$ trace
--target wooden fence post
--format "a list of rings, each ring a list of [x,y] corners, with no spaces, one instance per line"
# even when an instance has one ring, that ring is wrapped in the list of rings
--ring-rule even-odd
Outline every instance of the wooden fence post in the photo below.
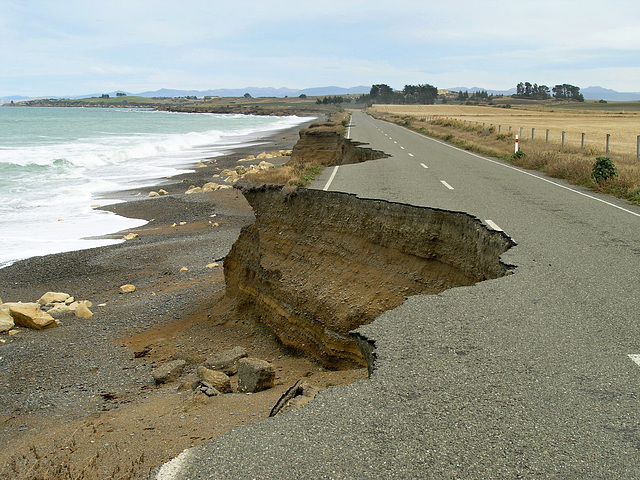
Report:
[[[546,143],[550,142],[549,141],[549,129],[546,129]]]
[[[532,128],[531,139],[534,140],[535,132],[535,128]]]
[[[608,154],[610,151],[610,134],[606,134],[606,153]]]
[[[637,159],[640,159],[640,135],[638,135],[637,138]]]
[[[562,131],[562,149],[566,148],[565,147],[565,131]]]
[[[584,150],[585,146],[585,133],[582,133],[581,146],[581,150]]]

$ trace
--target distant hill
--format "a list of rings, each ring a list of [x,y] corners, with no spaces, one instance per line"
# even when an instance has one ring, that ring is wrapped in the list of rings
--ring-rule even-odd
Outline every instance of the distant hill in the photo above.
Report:
[[[185,90],[163,89],[138,93],[133,95],[148,97],[172,97],[195,96],[200,98],[206,96],[233,97],[241,97],[248,92],[253,97],[296,97],[302,94],[310,96],[337,95],[358,94],[369,93],[371,87],[361,86],[346,88],[333,86],[298,89],[264,87],[248,87],[240,89],[215,89],[202,91],[190,90]]]
[[[139,93],[123,92],[122,90],[107,92],[110,96],[114,96],[118,93],[125,93],[129,96],[156,97],[177,97],[194,96],[200,98],[207,96],[230,97],[241,97],[248,93],[253,97],[297,97],[303,94],[310,96],[330,96],[356,94],[366,94],[370,92],[371,86],[361,86],[347,88],[335,86],[316,87],[303,89],[299,89],[264,87],[248,87],[240,89],[185,90],[173,89],[161,89],[154,91],[147,91]],[[597,86],[591,86],[580,89],[586,100],[629,101],[640,101],[640,92],[621,92]],[[452,91],[465,91],[472,93],[486,90],[489,94],[509,96],[516,93],[516,88],[505,90],[493,90],[475,86],[476,87],[452,87],[446,89]],[[0,97],[0,103],[6,103],[10,101],[21,101],[33,98],[15,95],[13,96]],[[86,95],[81,95],[63,98],[88,98],[101,96],[103,92]]]
[[[591,100],[623,101],[636,101],[640,100],[640,92],[617,92],[617,91],[597,86],[592,86],[585,88],[580,91],[586,99]]]

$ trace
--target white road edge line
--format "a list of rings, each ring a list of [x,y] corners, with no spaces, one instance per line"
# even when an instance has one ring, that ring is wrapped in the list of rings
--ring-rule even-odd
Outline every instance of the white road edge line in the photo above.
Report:
[[[640,354],[628,354],[628,357],[635,363],[639,366],[640,366]]]
[[[491,220],[487,218],[486,222],[493,230],[501,232],[504,231],[498,225]]]
[[[464,150],[441,141],[408,129],[405,129],[414,134],[459,151],[476,157],[499,166],[511,169],[518,172],[548,183],[555,186],[605,204],[635,216],[640,217],[640,214],[620,206],[607,201],[574,189],[570,187],[560,184],[540,176],[526,171],[520,168],[505,164],[495,160]]]
[[[331,184],[334,179],[337,172],[339,166],[335,166],[329,179],[323,189],[325,191],[327,191],[329,188]]]
[[[441,180],[441,182],[444,186],[450,190],[454,190],[454,188],[449,184],[445,181],[443,180]]]
[[[428,169],[428,166],[423,163],[420,163],[420,164],[423,168]]]

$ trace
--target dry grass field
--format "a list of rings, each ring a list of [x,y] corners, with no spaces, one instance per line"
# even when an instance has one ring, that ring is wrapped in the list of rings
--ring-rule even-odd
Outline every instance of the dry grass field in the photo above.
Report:
[[[637,102],[601,104],[594,102],[579,105],[571,104],[548,104],[510,107],[457,105],[433,105],[417,106],[395,105],[375,105],[368,110],[373,115],[402,125],[430,136],[442,139],[462,148],[512,161],[516,165],[541,171],[552,177],[565,179],[571,183],[626,199],[633,203],[640,204],[640,161],[637,157],[637,144],[640,133],[640,106]],[[602,181],[596,181],[592,176],[592,169],[597,158],[603,156],[610,157],[615,165],[618,175]],[[521,135],[519,141],[520,149],[525,155],[520,158],[513,158],[515,135]],[[610,134],[609,153],[606,153],[606,135]],[[584,150],[581,145],[583,132],[585,136]],[[565,131],[565,143],[562,149],[562,135]],[[536,132],[532,140],[532,128]]]
[[[625,111],[624,103],[610,103],[611,111],[589,110],[589,104],[584,105],[584,110],[554,109],[550,107],[535,110],[530,107],[503,108],[488,106],[446,105],[375,105],[373,110],[403,116],[407,115],[427,117],[447,117],[478,125],[494,126],[499,133],[509,133],[509,127],[512,133],[519,135],[522,127],[522,141],[531,139],[533,127],[535,130],[535,138],[546,142],[546,130],[549,129],[549,142],[561,146],[563,130],[565,133],[565,146],[569,148],[580,148],[583,132],[585,136],[585,148],[604,155],[606,144],[606,135],[610,133],[610,154],[614,154],[635,156],[637,152],[637,138],[640,134],[640,111]]]

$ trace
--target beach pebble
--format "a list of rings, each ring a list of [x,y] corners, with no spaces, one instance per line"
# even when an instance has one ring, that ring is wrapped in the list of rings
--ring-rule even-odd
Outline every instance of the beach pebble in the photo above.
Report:
[[[188,271],[188,268],[186,267],[182,267],[180,270],[180,272],[184,272]]]
[[[214,263],[207,264],[205,268],[207,268],[211,269],[216,268],[220,266],[219,264],[214,262]]]

